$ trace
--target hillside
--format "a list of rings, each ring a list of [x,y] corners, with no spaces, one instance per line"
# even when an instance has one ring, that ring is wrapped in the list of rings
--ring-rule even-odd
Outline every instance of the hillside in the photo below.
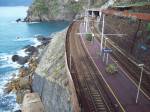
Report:
[[[27,16],[26,21],[41,21],[58,20],[73,20],[74,17],[75,19],[76,14],[79,13],[84,12],[82,11],[86,8],[88,8],[88,0],[80,0],[79,2],[75,2],[75,0],[54,0],[56,1],[52,0],[35,0],[35,1],[30,7],[28,11],[28,15]],[[106,0],[91,0],[91,1],[90,5],[94,7],[96,6],[100,6],[104,4],[104,3],[108,1]]]

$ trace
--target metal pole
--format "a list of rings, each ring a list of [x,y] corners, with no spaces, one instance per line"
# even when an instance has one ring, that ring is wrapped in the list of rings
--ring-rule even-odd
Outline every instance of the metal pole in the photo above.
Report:
[[[88,23],[89,25],[88,18],[88,12],[90,5],[90,0],[88,0],[88,8],[86,14],[87,19],[86,20],[86,32],[88,32]]]
[[[103,63],[105,61],[106,53],[103,53]]]
[[[104,20],[105,22],[104,18],[105,20],[105,15],[103,15],[103,19],[102,30],[101,43],[101,53],[100,54],[102,55],[103,44],[104,32]]]
[[[84,26],[85,28],[86,26],[86,20],[84,15],[84,22],[83,20]]]
[[[109,53],[107,53],[106,62],[106,66],[108,63]]]
[[[92,19],[94,16],[94,12],[92,10]]]
[[[92,32],[92,41],[94,45],[94,34]]]
[[[105,54],[104,52],[103,59],[103,63],[105,60],[106,52]],[[105,39],[104,48],[106,48],[106,37]]]
[[[102,13],[100,10],[99,14],[100,18],[99,17],[99,21],[100,23]]]
[[[86,14],[86,34],[88,31],[88,20],[87,11]]]
[[[139,95],[141,84],[143,73],[143,66],[142,64],[141,69],[140,80],[138,88],[137,96],[136,97],[136,103],[138,103]]]

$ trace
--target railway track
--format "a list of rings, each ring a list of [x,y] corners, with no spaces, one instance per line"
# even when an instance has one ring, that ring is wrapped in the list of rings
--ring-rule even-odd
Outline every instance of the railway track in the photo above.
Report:
[[[117,110],[114,105],[114,102],[111,101],[110,96],[107,89],[102,80],[99,76],[98,74],[99,74],[97,70],[90,59],[85,49],[80,40],[79,35],[76,35],[77,31],[78,33],[79,23],[74,22],[70,27],[67,33],[66,46],[67,55],[68,59],[68,65],[70,66],[70,70],[75,86],[79,102],[81,106],[81,111],[84,112],[117,112]]]
[[[120,64],[132,80],[134,80],[137,85],[138,85],[140,78],[141,67],[140,69],[137,65],[136,63],[135,65],[135,61],[130,58],[123,52],[122,52],[121,48],[120,48],[116,45],[114,43],[110,38],[108,42],[107,40],[107,47],[111,48],[114,51],[111,54],[112,57],[116,60],[117,60],[118,64]],[[142,90],[145,92],[148,97],[150,97],[150,73],[145,69],[144,68],[143,75],[141,86]],[[94,31],[95,33],[99,33],[95,27],[94,26]],[[101,41],[99,36],[98,38],[97,36],[97,38],[99,42]]]

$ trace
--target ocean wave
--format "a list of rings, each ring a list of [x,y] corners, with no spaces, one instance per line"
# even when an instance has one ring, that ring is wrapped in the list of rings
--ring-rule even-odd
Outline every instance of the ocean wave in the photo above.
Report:
[[[20,68],[18,67],[22,66],[17,63],[12,61],[12,54],[0,53],[0,58],[1,64],[3,61],[3,63],[0,67],[1,68],[5,68],[9,67],[14,68]],[[20,52],[20,54],[24,55],[23,52],[23,51],[18,51],[18,55],[19,53]]]
[[[0,107],[1,107],[0,111],[5,112],[10,112],[11,109],[11,112],[13,112],[20,109],[20,105],[16,103],[16,94],[12,92],[10,94],[6,94],[4,93],[5,85],[9,82],[11,82],[9,81],[13,78],[17,78],[17,76],[14,77],[13,74],[18,74],[18,70],[14,70],[16,71],[12,71],[4,74],[0,74],[1,78],[0,76]]]
[[[27,56],[27,52],[26,54],[25,49],[20,49],[22,50],[17,51],[17,55],[24,57]]]
[[[39,45],[41,45],[41,44],[40,40],[39,42],[37,38],[33,38],[33,46],[36,47]]]
[[[18,70],[13,70],[15,71],[8,72],[4,74],[0,74],[0,95],[3,94],[4,94],[4,90],[5,86],[12,78],[18,78],[16,77],[18,76],[14,77],[13,74],[18,74]]]
[[[15,93],[11,93],[11,94],[4,95],[0,95],[0,108],[1,106],[0,112],[13,112],[17,110],[21,109],[19,105],[19,104],[16,103],[16,97]]]
[[[16,63],[6,63],[8,64],[4,64],[0,66],[0,68],[9,68],[10,67],[16,69],[16,68],[20,68],[22,66]]]
[[[37,24],[41,22],[39,22],[27,22],[27,24]]]
[[[18,36],[18,38],[17,36],[15,40],[12,40],[16,42],[19,41],[31,41],[33,39],[31,38],[23,38]]]
[[[0,53],[0,61],[3,61],[12,62],[11,57],[13,56],[10,54],[4,53]]]

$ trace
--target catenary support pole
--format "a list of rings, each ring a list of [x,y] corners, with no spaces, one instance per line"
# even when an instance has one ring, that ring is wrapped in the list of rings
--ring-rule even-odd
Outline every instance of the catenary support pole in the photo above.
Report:
[[[105,15],[103,13],[103,18],[102,31],[101,42],[101,46],[100,55],[102,55],[103,43],[103,39],[104,41],[103,37],[104,39],[104,26],[105,22],[104,24],[105,19]]]
[[[106,62],[106,66],[108,63],[109,57],[109,53],[107,53]]]
[[[106,48],[106,43],[108,38],[103,38],[105,39],[104,48]],[[106,53],[104,53],[103,56],[103,63],[105,61]]]

